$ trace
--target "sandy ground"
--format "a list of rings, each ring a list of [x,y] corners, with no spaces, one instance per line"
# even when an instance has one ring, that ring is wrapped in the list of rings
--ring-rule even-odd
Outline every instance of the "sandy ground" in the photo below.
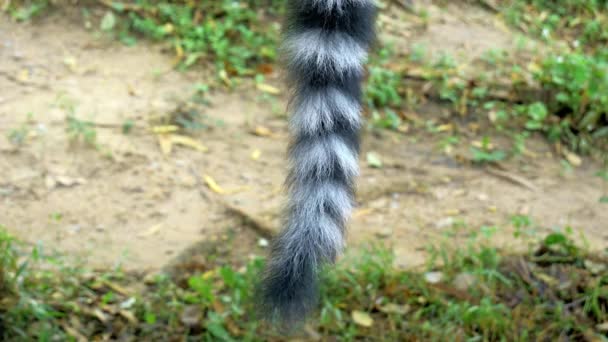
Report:
[[[56,13],[34,24],[17,24],[0,16],[0,220],[0,224],[20,238],[82,259],[97,268],[120,264],[129,269],[158,269],[200,241],[230,241],[242,255],[263,254],[259,232],[242,217],[255,218],[274,229],[283,198],[281,188],[285,174],[286,125],[284,114],[285,95],[271,98],[246,85],[235,91],[215,90],[208,95],[209,104],[196,106],[211,126],[193,137],[208,149],[207,153],[176,145],[168,156],[161,151],[157,136],[150,129],[154,118],[167,117],[178,105],[191,97],[195,83],[204,82],[209,70],[175,71],[170,57],[161,53],[160,48],[141,41],[134,47],[126,47],[84,29],[79,19]],[[525,157],[504,163],[501,175],[462,161],[457,152],[447,156],[437,147],[444,135],[412,130],[408,133],[366,132],[364,136],[358,206],[350,227],[349,246],[378,241],[389,244],[395,249],[397,266],[410,267],[422,264],[427,256],[425,246],[441,241],[453,223],[464,222],[472,230],[487,225],[501,227],[492,241],[513,248],[522,243],[512,239],[511,215],[518,213],[528,213],[540,233],[569,226],[584,233],[593,248],[604,248],[608,240],[608,209],[597,201],[607,189],[594,174],[599,166],[588,160],[568,173],[543,139],[533,138],[527,146],[537,157]],[[488,17],[466,21],[437,12],[426,31],[391,36],[396,39],[403,37],[448,49],[457,54],[465,50],[475,54],[497,45],[507,46],[512,40],[503,29],[487,25]],[[94,122],[99,149],[69,142],[66,117],[71,114],[80,119]],[[7,136],[25,126],[29,136],[19,149],[11,144]],[[436,117],[446,109],[429,103],[416,112],[417,117]],[[383,168],[369,168],[364,156],[372,150],[383,159]],[[205,183],[207,175],[227,192],[218,195]],[[470,230],[454,235],[450,243],[459,244],[468,237]],[[132,133],[122,134],[123,123],[133,122]],[[279,76],[268,79],[281,88]],[[470,145],[464,142],[461,150],[466,153]]]

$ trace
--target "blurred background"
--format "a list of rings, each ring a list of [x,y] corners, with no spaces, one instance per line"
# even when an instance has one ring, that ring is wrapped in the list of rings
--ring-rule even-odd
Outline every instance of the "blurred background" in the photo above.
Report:
[[[0,336],[7,340],[200,340],[219,341],[348,340],[414,341],[423,340],[569,340],[606,341],[608,334],[608,153],[608,3],[604,0],[471,0],[465,1],[379,0],[378,39],[369,59],[365,91],[365,118],[356,209],[350,224],[347,253],[335,268],[324,272],[320,310],[302,331],[287,339],[254,319],[251,291],[263,264],[269,242],[279,228],[288,141],[286,107],[289,94],[277,52],[285,0],[114,1],[110,0],[0,0]]]

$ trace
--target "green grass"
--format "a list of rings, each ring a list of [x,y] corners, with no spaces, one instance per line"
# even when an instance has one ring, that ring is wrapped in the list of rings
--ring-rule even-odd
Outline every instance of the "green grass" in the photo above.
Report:
[[[488,240],[499,228],[481,226],[461,248],[454,248],[448,243],[431,248],[428,271],[440,276],[433,280],[431,273],[399,271],[393,268],[393,255],[383,247],[371,247],[352,253],[334,269],[323,272],[322,300],[317,314],[309,326],[322,337],[336,336],[345,341],[365,339],[383,341],[408,340],[479,340],[486,341],[555,339],[559,336],[575,339],[602,335],[597,326],[608,319],[608,262],[604,257],[589,254],[572,240],[570,230],[550,234],[523,255],[504,254],[489,244]],[[226,264],[210,267],[205,273],[181,274],[177,280],[161,275],[154,277],[124,273],[119,271],[93,272],[65,265],[60,258],[46,257],[38,247],[31,253],[22,255],[24,248],[2,230],[0,236],[1,295],[0,300],[0,329],[3,340],[65,340],[71,337],[83,339],[127,337],[150,340],[180,339],[218,341],[279,341],[281,336],[256,320],[253,314],[251,292],[264,263],[264,259],[255,259],[239,270]],[[533,229],[529,217],[515,216],[512,221],[520,239]]]
[[[410,87],[406,80],[411,66],[421,69],[440,100],[449,103],[453,112],[481,119],[490,115],[496,118],[491,124],[520,140],[514,140],[514,151],[521,147],[523,132],[544,134],[551,142],[564,142],[571,150],[587,153],[596,148],[608,148],[608,52],[608,10],[605,0],[564,0],[559,2],[544,0],[512,0],[498,2],[499,16],[521,33],[517,49],[507,51],[492,49],[482,54],[475,71],[465,74],[453,57],[447,54],[428,62],[424,45],[416,44],[406,58],[396,53],[390,45],[380,47],[373,52],[369,65],[369,75],[365,88],[365,98],[372,127],[396,130],[404,124],[403,110],[415,109],[423,96],[419,89]],[[254,0],[238,1],[226,0],[202,2],[135,0],[131,2],[106,2],[105,15],[93,20],[86,4],[82,6],[85,17],[102,31],[129,45],[136,44],[142,38],[160,42],[175,55],[176,65],[182,68],[214,64],[218,83],[233,86],[243,77],[260,78],[276,69],[280,23],[284,13],[283,0]],[[23,1],[11,1],[7,11],[17,20],[30,20],[54,5],[46,1]],[[541,40],[544,48],[527,47],[532,38]]]

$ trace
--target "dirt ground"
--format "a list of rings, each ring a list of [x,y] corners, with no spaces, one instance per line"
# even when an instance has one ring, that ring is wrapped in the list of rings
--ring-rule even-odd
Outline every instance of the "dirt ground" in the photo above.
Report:
[[[212,125],[194,138],[209,149],[205,152],[177,145],[169,156],[161,152],[157,135],[151,132],[151,118],[166,116],[182,101],[190,99],[195,83],[204,82],[210,70],[175,71],[171,56],[161,53],[160,48],[141,41],[134,47],[127,47],[84,28],[79,18],[55,13],[33,24],[17,24],[0,16],[0,219],[0,223],[21,239],[80,258],[96,268],[121,265],[128,269],[159,269],[199,241],[232,241],[234,250],[245,256],[265,253],[263,236],[245,216],[257,221],[262,228],[276,229],[285,172],[286,129],[283,94],[271,100],[249,85],[234,91],[216,90],[208,94],[209,105],[198,107]],[[527,213],[535,222],[540,233],[569,226],[584,233],[593,248],[604,248],[608,240],[608,209],[597,201],[607,189],[594,175],[599,166],[587,159],[567,173],[552,149],[540,138],[531,139],[527,147],[533,156],[502,163],[503,171],[491,171],[462,162],[458,152],[448,156],[437,147],[443,136],[414,130],[407,133],[365,132],[362,154],[358,206],[350,227],[349,246],[379,241],[393,245],[399,267],[415,267],[425,262],[427,245],[440,241],[453,222],[465,221],[468,227],[492,226],[505,227],[492,238],[498,244],[512,249],[520,243],[513,240],[510,218],[515,213]],[[449,17],[431,11],[430,27],[411,40],[436,44],[442,41],[447,49],[477,53],[497,44],[510,45],[509,32],[491,24],[492,17],[463,21],[456,14]],[[94,122],[100,149],[71,144],[66,128],[70,107],[77,118]],[[11,144],[7,136],[25,125],[30,133],[20,149]],[[423,119],[446,111],[440,105],[426,104],[415,114]],[[364,157],[372,150],[383,159],[383,168],[369,168]],[[218,195],[205,183],[208,176],[226,191]],[[122,134],[123,123],[133,122],[132,133]],[[464,241],[466,233],[455,235],[453,243]],[[268,81],[282,89],[279,76]],[[470,144],[465,141],[461,150],[466,154]],[[408,38],[411,33],[392,36]],[[464,135],[472,141],[479,137]]]

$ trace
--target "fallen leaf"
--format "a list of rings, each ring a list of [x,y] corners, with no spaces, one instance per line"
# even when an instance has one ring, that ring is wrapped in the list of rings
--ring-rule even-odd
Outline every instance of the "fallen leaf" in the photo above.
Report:
[[[179,130],[179,126],[173,125],[165,125],[161,126],[156,126],[152,127],[152,132],[156,134],[165,134],[175,132]]]
[[[253,129],[253,134],[263,137],[270,137],[274,136],[274,135],[270,129],[266,127],[262,126],[256,126],[254,130]]]
[[[362,217],[367,215],[371,213],[376,209],[372,208],[363,208],[356,210],[352,217]]]
[[[172,135],[171,137],[171,141],[173,144],[185,146],[190,147],[196,150],[201,152],[205,152],[208,151],[208,148],[202,145],[202,144],[195,140],[189,137],[180,135]]]
[[[27,82],[29,79],[29,70],[27,69],[23,69],[21,70],[20,70],[17,76],[17,79],[21,82]]]
[[[379,308],[380,311],[384,313],[391,313],[396,314],[403,315],[407,314],[410,310],[410,306],[406,304],[407,305],[400,305],[392,303],[389,303]]]
[[[273,86],[266,84],[262,83],[258,83],[256,86],[258,90],[269,94],[276,95],[280,94],[281,92],[279,89]]]
[[[164,134],[160,134],[162,135],[158,135],[158,139],[159,143],[162,153],[166,156],[170,154],[172,150],[172,141],[170,137]]]
[[[445,124],[437,127],[436,130],[438,132],[442,132],[451,131],[453,130],[453,126],[450,124]]]
[[[461,213],[459,209],[449,209],[444,211],[445,215],[452,216],[459,215]]]
[[[435,223],[435,227],[440,229],[450,227],[454,224],[455,221],[453,217],[446,217],[444,218],[439,220]]]
[[[578,167],[582,165],[582,159],[577,155],[571,152],[565,152],[565,157],[568,162],[573,166]]]
[[[366,156],[368,165],[374,168],[382,168],[383,164],[378,154],[374,152],[368,152]]]
[[[100,29],[103,31],[109,31],[113,29],[115,27],[116,23],[116,18],[112,11],[107,11],[103,18],[102,19],[100,25]]]
[[[272,64],[259,64],[257,67],[257,69],[260,73],[265,74],[271,74],[274,70],[274,68]]]
[[[255,149],[252,153],[251,155],[251,159],[256,160],[258,160],[259,159],[261,155],[261,151],[259,149]]]
[[[129,321],[130,324],[135,325],[139,322],[138,321],[134,314],[130,311],[124,310],[120,310],[119,313],[120,315]]]
[[[486,150],[490,150],[494,149],[494,145],[492,143],[488,143],[484,144],[483,142],[479,141],[473,141],[471,144],[472,146],[477,148]]]
[[[145,237],[153,235],[159,232],[162,227],[162,223],[160,224],[158,224],[151,227],[146,231],[138,235],[140,237]]]
[[[232,84],[232,83],[229,78],[228,74],[225,70],[221,70],[219,73],[219,77],[223,82],[226,86],[230,87]]]
[[[123,309],[129,309],[133,307],[133,306],[136,302],[137,301],[135,297],[130,297],[130,298],[126,300],[121,303],[120,304],[120,308]]]
[[[604,332],[608,331],[608,322],[606,322],[596,325],[596,329],[600,331]]]
[[[209,187],[210,189],[216,193],[221,194],[225,194],[225,190],[217,184],[215,180],[209,176],[208,175],[204,175],[203,178],[205,182]]]
[[[371,327],[374,323],[373,319],[368,313],[356,310],[354,310],[351,315],[354,322],[359,325],[365,327]]]
[[[78,65],[76,58],[72,57],[74,56],[69,56],[64,58],[63,63],[67,66],[69,70],[75,73],[77,72],[77,63]]]
[[[72,187],[70,186],[85,184],[86,180],[82,178],[73,178],[65,176],[56,176],[55,179],[57,184],[58,184],[65,187]]]
[[[56,187],[57,183],[55,179],[53,177],[49,176],[48,175],[45,179],[45,184],[48,190],[50,190]]]
[[[597,263],[591,260],[587,259],[584,262],[584,264],[585,268],[589,270],[592,274],[596,275],[601,273],[605,271],[607,267],[606,266],[606,265],[601,263]]]

